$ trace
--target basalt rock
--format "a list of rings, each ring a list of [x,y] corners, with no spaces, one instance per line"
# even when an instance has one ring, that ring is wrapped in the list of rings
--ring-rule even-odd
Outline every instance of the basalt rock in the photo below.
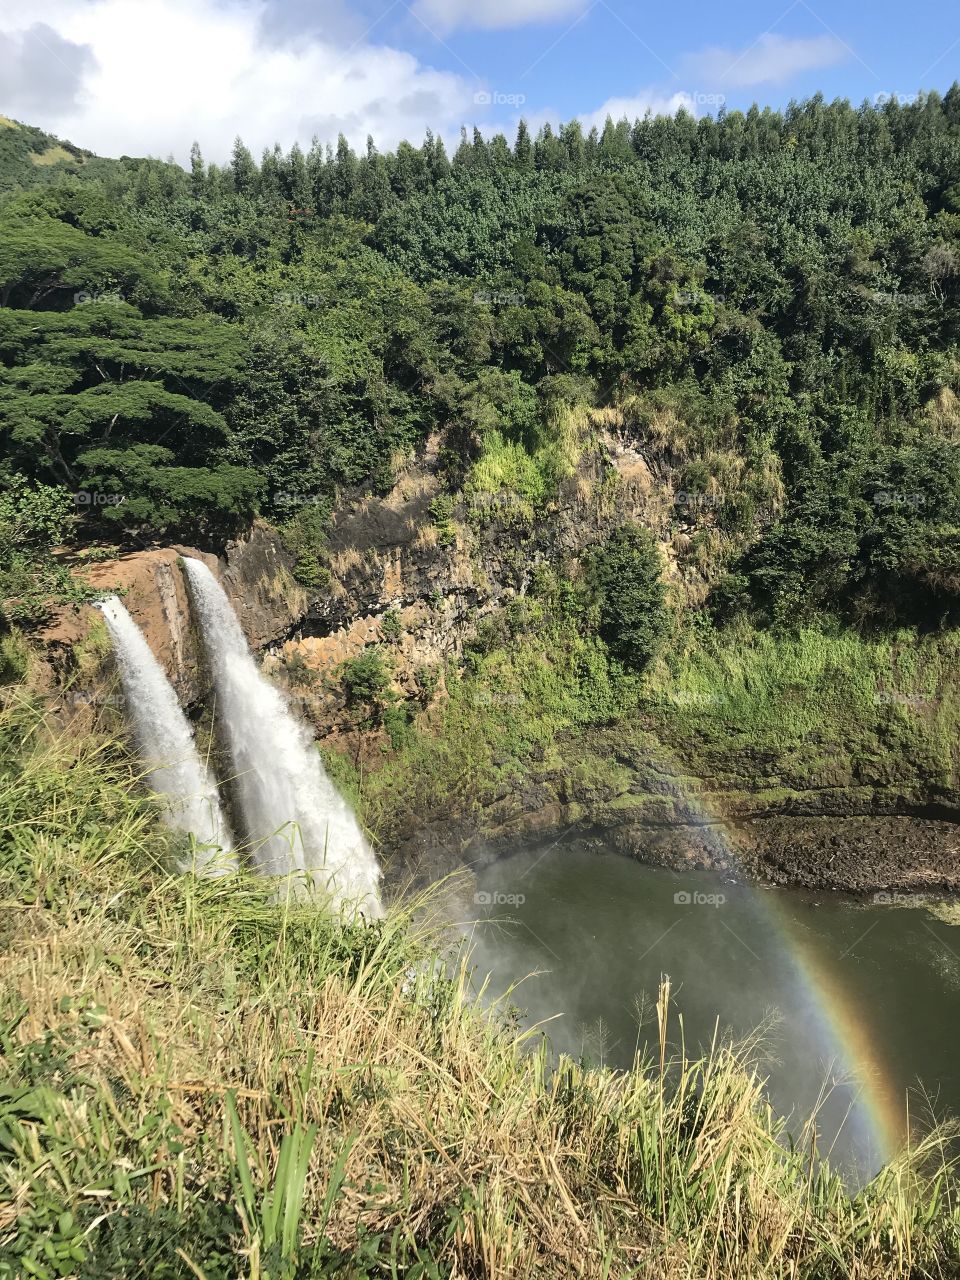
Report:
[[[222,580],[254,644],[261,647],[285,635],[305,608],[306,596],[292,579],[291,559],[274,531],[257,525],[243,538],[226,546],[222,558],[185,545],[139,549],[99,563],[74,563],[74,574],[96,590],[118,593],[171,681],[184,707],[191,708],[203,697],[207,682],[180,559],[183,554],[203,560]],[[44,626],[31,637],[40,660],[33,676],[57,713],[82,726],[89,714],[116,700],[110,650],[104,636],[101,615],[90,605],[66,605],[58,607]]]

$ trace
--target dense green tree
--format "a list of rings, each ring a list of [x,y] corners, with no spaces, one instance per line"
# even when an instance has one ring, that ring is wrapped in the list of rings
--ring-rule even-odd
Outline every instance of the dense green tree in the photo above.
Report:
[[[612,121],[585,136],[578,122],[517,132],[515,143],[464,132],[452,165],[438,137],[356,155],[345,140],[265,153],[259,166],[239,139],[227,167],[207,166],[195,147],[188,173],[172,164],[128,157],[110,162],[16,123],[0,131],[0,435],[6,468],[32,484],[125,497],[123,502],[80,513],[80,531],[109,527],[116,538],[161,530],[217,539],[259,510],[285,524],[312,525],[344,489],[385,491],[395,460],[438,432],[446,482],[459,485],[492,449],[531,501],[546,501],[560,384],[582,401],[622,407],[629,432],[656,472],[659,450],[697,484],[725,488],[715,522],[743,543],[716,600],[780,624],[833,612],[864,625],[952,617],[957,576],[957,441],[960,437],[960,87],[907,104],[792,103],[784,112],[764,110]],[[784,487],[774,507],[761,501],[771,475]]]
[[[628,523],[615,531],[589,558],[587,569],[588,579],[597,597],[599,613],[599,632],[612,654],[626,666],[634,670],[642,670],[656,654],[666,636],[668,625],[662,559],[654,538],[648,530]]]

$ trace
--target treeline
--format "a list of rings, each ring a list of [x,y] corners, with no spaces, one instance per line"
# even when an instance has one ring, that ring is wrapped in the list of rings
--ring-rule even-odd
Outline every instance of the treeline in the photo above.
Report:
[[[858,108],[817,98],[785,110],[622,121],[585,133],[576,122],[507,138],[465,134],[451,157],[439,139],[358,156],[347,146],[267,151],[258,162],[239,140],[228,166],[206,165],[195,147],[189,171],[157,160],[75,161],[35,184],[20,152],[56,141],[8,140],[0,157],[0,216],[0,398],[6,502],[22,528],[39,485],[51,487],[85,520],[86,535],[222,539],[260,512],[283,523],[307,566],[339,489],[387,490],[398,458],[438,431],[448,486],[455,495],[489,452],[508,448],[532,461],[547,456],[562,404],[624,405],[639,446],[664,452],[683,470],[685,489],[711,493],[718,523],[740,533],[744,553],[717,573],[712,599],[717,616],[746,609],[767,620],[835,612],[862,620],[948,619],[960,595],[960,411],[960,87],[945,94]],[[775,478],[785,498],[768,520],[756,503],[757,477]],[[552,477],[530,488],[542,498]]]
[[[581,173],[637,166],[727,164],[774,157],[781,151],[813,161],[839,149],[871,163],[893,160],[905,150],[931,171],[929,177],[941,185],[939,195],[955,213],[960,205],[960,181],[950,162],[955,153],[949,137],[960,123],[960,92],[955,84],[944,97],[932,92],[902,104],[898,95],[879,95],[880,105],[853,108],[846,100],[827,105],[819,95],[804,104],[792,104],[783,112],[758,108],[697,118],[682,110],[674,117],[650,116],[630,122],[625,118],[585,132],[576,119],[555,130],[547,122],[533,138],[524,120],[520,122],[512,145],[501,132],[486,140],[479,128],[462,128],[459,145],[450,159],[442,140],[428,131],[420,148],[403,141],[393,153],[381,154],[369,136],[365,153],[357,156],[342,134],[335,148],[316,139],[307,154],[296,144],[285,154],[279,146],[264,151],[259,164],[239,138],[228,166],[205,165],[198,144],[191,153],[190,189],[216,198],[234,194],[284,199],[301,212],[325,217],[338,213],[376,223],[391,207],[428,192],[458,172]],[[184,192],[184,176],[174,165],[152,173],[168,195]],[[139,194],[151,196],[149,178],[142,179]]]

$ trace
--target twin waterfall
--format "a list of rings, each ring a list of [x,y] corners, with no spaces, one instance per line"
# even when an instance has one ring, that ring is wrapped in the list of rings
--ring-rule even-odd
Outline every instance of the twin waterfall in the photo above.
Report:
[[[381,915],[378,863],[351,810],[329,781],[309,731],[292,713],[279,690],[264,678],[249,648],[229,600],[210,570],[199,560],[184,557],[183,563],[216,691],[216,725],[229,756],[237,825],[242,831],[244,853],[262,874],[304,882],[340,910],[359,909],[367,919]],[[165,797],[168,820],[176,829],[190,832],[198,851],[194,863],[200,871],[218,873],[235,865],[236,856],[220,809],[214,777],[199,758],[193,736],[174,691],[138,629],[116,597],[99,604],[113,638],[134,734],[150,770],[150,786]]]

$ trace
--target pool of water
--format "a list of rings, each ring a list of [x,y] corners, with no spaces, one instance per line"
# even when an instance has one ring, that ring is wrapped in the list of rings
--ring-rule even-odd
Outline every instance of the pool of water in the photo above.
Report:
[[[607,850],[555,845],[521,851],[479,870],[471,921],[462,924],[472,943],[476,980],[490,974],[490,993],[497,996],[519,982],[510,999],[528,1026],[552,1018],[544,1028],[554,1050],[625,1068],[657,1038],[653,1010],[662,976],[670,977],[673,1048],[679,1044],[681,1017],[688,1054],[711,1041],[716,1029],[741,1038],[765,1023],[761,1063],[772,1102],[798,1133],[826,1083],[832,1088],[818,1122],[821,1149],[848,1170],[867,1175],[898,1145],[909,1125],[923,1127],[932,1114],[960,1113],[960,928],[941,918],[943,905],[902,895],[894,903],[868,902],[840,895],[753,886],[698,873],[676,873],[627,859]]]

